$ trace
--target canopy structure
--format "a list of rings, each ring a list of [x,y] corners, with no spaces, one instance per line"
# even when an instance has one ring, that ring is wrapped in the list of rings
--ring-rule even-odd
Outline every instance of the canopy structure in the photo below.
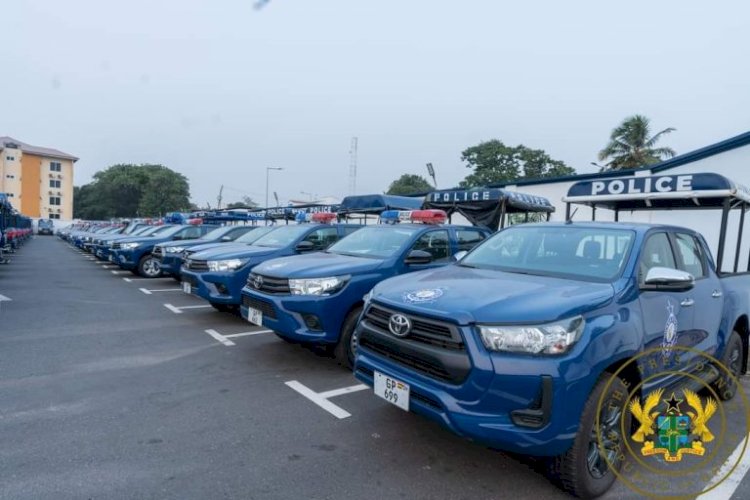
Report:
[[[519,213],[527,214],[527,219],[529,213],[546,213],[548,218],[555,209],[551,202],[546,198],[499,188],[483,188],[479,187],[466,190],[443,190],[430,193],[424,199],[423,208],[432,209],[441,209],[451,215],[457,211],[475,225],[482,226],[495,230],[506,225],[506,214]]]
[[[717,255],[717,269],[721,270],[726,240],[727,225],[730,209],[741,209],[734,269],[737,273],[743,230],[745,213],[750,206],[750,189],[723,176],[715,173],[692,173],[693,174],[647,176],[618,178],[579,182],[572,185],[563,200],[566,204],[566,220],[571,220],[571,204],[582,204],[592,207],[592,220],[596,220],[596,208],[605,208],[615,211],[615,221],[619,220],[619,212],[623,210],[631,211],[644,210],[675,210],[716,209],[722,211],[719,245]],[[747,264],[750,272],[750,257]]]
[[[338,211],[339,215],[355,214],[353,213],[378,215],[382,212],[388,210],[416,210],[421,208],[422,203],[422,199],[403,196],[373,194],[369,195],[354,195],[345,197],[342,201]]]

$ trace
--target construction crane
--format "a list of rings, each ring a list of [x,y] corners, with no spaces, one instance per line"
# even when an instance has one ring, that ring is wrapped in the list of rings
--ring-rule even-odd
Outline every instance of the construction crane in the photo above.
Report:
[[[217,209],[221,210],[222,202],[223,198],[222,197],[224,186],[225,185],[221,185],[219,193],[217,197]]]

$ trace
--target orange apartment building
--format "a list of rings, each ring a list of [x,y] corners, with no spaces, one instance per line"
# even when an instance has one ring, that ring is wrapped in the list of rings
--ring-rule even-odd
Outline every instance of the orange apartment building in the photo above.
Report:
[[[0,136],[0,191],[8,195],[13,206],[23,214],[35,218],[42,218],[71,220],[73,216],[73,184],[74,164],[79,158],[55,149],[30,145],[6,136]]]

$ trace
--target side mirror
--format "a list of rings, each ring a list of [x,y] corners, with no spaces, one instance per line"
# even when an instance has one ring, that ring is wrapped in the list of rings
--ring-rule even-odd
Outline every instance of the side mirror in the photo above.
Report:
[[[468,253],[468,251],[462,251],[464,250],[457,252],[453,257],[456,262],[457,262],[464,258]]]
[[[308,241],[301,241],[296,245],[295,249],[296,251],[301,253],[303,252],[307,252],[315,250],[315,246],[312,242]]]
[[[686,291],[692,289],[695,283],[695,278],[691,274],[684,271],[662,267],[654,267],[649,270],[644,283],[640,289],[651,290],[676,291]]]
[[[432,262],[433,258],[431,254],[425,251],[419,250],[412,250],[405,259],[404,264],[411,265],[428,264]]]
[[[224,236],[219,240],[223,242],[228,242],[233,241],[233,238],[230,236]]]
[[[176,241],[178,240],[182,240],[183,238],[183,236],[179,234],[172,236],[172,240]]]

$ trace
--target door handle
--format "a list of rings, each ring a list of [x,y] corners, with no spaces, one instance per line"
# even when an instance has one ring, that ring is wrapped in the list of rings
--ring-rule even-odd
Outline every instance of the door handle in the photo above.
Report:
[[[685,299],[679,304],[683,307],[688,307],[693,306],[695,302],[693,299],[689,298],[690,299]]]
[[[714,298],[719,298],[723,296],[723,294],[722,292],[718,290],[714,290],[711,296]]]

